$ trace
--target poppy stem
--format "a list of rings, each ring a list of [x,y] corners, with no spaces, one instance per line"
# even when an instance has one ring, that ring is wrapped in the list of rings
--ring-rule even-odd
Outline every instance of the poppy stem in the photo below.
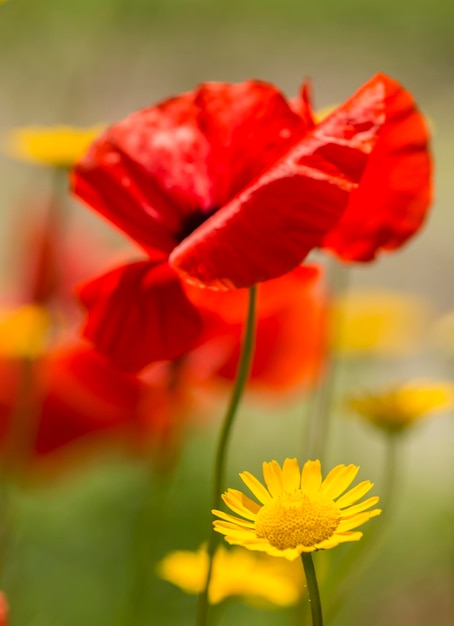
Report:
[[[307,583],[308,597],[311,606],[312,624],[314,626],[323,626],[322,608],[317,580],[311,552],[303,552],[301,556]]]
[[[330,621],[337,615],[348,590],[358,583],[378,553],[386,536],[393,517],[391,513],[394,509],[394,503],[397,492],[396,487],[398,482],[400,453],[400,435],[393,433],[386,433],[386,446],[384,466],[383,487],[379,505],[383,510],[383,518],[378,526],[374,529],[356,545],[352,546],[345,558],[332,573],[331,578],[336,587],[335,593],[328,603],[327,612]],[[340,584],[335,584],[340,580]]]
[[[233,424],[247,381],[253,358],[255,341],[257,285],[249,289],[249,298],[247,315],[245,323],[242,348],[230,401],[225,415],[217,446],[214,471],[212,499],[212,509],[219,509],[221,502],[221,493],[223,489],[227,452]],[[217,543],[217,537],[211,523],[207,549],[208,557],[208,569],[204,588],[199,596],[197,611],[197,626],[205,626],[207,622],[208,607],[209,603],[208,592],[212,574],[213,564],[213,559]]]

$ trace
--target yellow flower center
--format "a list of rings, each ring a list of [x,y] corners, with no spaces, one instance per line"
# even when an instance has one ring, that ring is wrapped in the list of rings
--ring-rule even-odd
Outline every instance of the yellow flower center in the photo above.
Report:
[[[278,549],[283,550],[296,547],[300,545],[311,547],[318,543],[331,537],[340,522],[340,511],[333,501],[319,493],[306,493],[301,490],[297,490],[291,493],[284,493],[261,508],[257,515],[255,527],[257,537],[268,540],[271,545]]]

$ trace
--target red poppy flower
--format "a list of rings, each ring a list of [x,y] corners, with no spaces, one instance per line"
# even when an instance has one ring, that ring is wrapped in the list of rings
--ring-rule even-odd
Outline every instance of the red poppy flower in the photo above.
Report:
[[[7,626],[9,622],[8,618],[9,614],[9,608],[4,594],[0,592],[0,626]]]
[[[194,314],[192,328],[181,329],[173,323],[176,311],[189,309],[184,287],[175,288],[178,280],[218,289],[242,288],[280,276],[299,265],[311,249],[321,244],[326,233],[334,227],[347,205],[349,194],[359,181],[384,119],[383,104],[389,79],[378,74],[321,124],[314,126],[304,100],[298,111],[271,85],[251,80],[240,84],[208,83],[190,92],[138,112],[111,127],[96,140],[73,174],[74,193],[140,244],[150,257],[150,274],[144,269],[123,267],[83,287],[81,296],[90,313],[84,334],[121,367],[141,368],[152,360],[183,353],[196,344],[200,334]],[[157,262],[168,263],[175,275],[166,270],[166,284],[154,277]],[[132,321],[126,310],[126,301],[135,301]],[[142,342],[145,320],[150,319],[146,342]],[[172,339],[167,353],[166,338]],[[162,323],[153,327],[154,319]]]
[[[152,454],[159,465],[168,464],[175,455],[175,443],[180,430],[180,418],[190,405],[190,398],[183,393],[184,381],[180,381],[181,392],[175,393],[175,377],[169,364],[165,376],[157,376],[151,372],[141,378],[119,370],[111,365],[109,361],[87,346],[78,344],[57,348],[44,355],[37,361],[26,366],[18,360],[0,359],[0,447],[4,463],[23,469],[38,462],[50,463],[80,454],[111,445],[120,446],[123,450],[135,453],[142,451]]]
[[[323,247],[332,251],[341,259],[347,261],[371,261],[383,250],[391,251],[398,248],[417,232],[423,223],[432,200],[432,162],[429,147],[429,132],[425,119],[417,109],[411,94],[393,81],[387,81],[384,103],[386,118],[377,143],[370,157],[359,187],[353,190],[346,210],[338,223],[324,238]]]

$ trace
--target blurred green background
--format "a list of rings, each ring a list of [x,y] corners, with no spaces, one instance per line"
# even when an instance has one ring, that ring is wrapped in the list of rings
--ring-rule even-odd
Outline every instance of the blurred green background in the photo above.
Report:
[[[273,82],[289,95],[295,94],[304,77],[311,77],[318,108],[343,100],[376,71],[387,72],[411,90],[433,126],[436,167],[436,201],[427,226],[408,247],[374,264],[352,270],[354,285],[377,285],[417,293],[430,300],[438,313],[454,307],[453,197],[454,95],[454,4],[449,0],[355,0],[310,2],[293,0],[9,0],[0,7],[0,133],[14,126],[63,123],[80,125],[114,121],[129,112],[207,80],[237,81],[253,77]],[[13,496],[18,527],[9,586],[13,626],[65,626],[125,624],[122,614],[130,582],[130,543],[148,474],[145,467],[102,458],[99,463],[54,484],[18,490]],[[395,525],[372,568],[346,601],[348,606],[333,624],[447,626],[454,623],[454,466],[452,417],[425,422],[409,436],[402,451],[404,468],[400,495],[395,504]],[[156,560],[172,549],[196,549],[206,535],[211,463],[220,407],[210,427],[190,437],[181,466],[164,490],[153,488],[154,523],[150,529],[151,553]],[[258,471],[262,460],[297,455],[303,434],[303,402],[297,396],[284,404],[250,401],[242,411],[235,433],[229,470],[233,487],[239,470]],[[1,282],[8,290],[15,203],[24,191],[45,186],[48,171],[1,158]],[[330,446],[330,462],[361,463],[361,477],[376,481],[379,494],[383,445],[375,434],[352,420],[338,420]],[[149,592],[150,626],[186,625],[194,622],[195,599],[156,579]],[[415,375],[452,377],[452,366],[429,351],[421,356],[391,364],[396,377]],[[229,607],[223,623],[268,625],[294,622],[295,617],[278,612],[264,613],[240,605]],[[344,374],[344,386],[354,388],[357,380],[351,371]],[[101,222],[80,208],[91,227],[102,229]],[[382,363],[372,374],[385,378],[391,366]]]

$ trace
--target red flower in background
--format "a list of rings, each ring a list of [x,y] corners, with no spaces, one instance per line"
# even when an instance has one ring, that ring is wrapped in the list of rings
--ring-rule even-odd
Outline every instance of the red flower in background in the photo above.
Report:
[[[207,83],[192,91],[136,113],[111,127],[95,141],[75,170],[72,183],[76,194],[142,246],[151,259],[147,264],[120,267],[81,289],[81,299],[89,310],[85,335],[99,350],[123,368],[139,369],[152,361],[183,354],[199,342],[201,330],[197,312],[187,315],[190,306],[183,281],[217,289],[242,288],[277,277],[299,266],[311,249],[321,245],[326,234],[336,225],[348,203],[349,195],[360,179],[384,119],[384,101],[387,90],[399,91],[400,87],[386,76],[378,75],[316,127],[303,100],[298,111],[271,85],[253,81],[237,84]],[[181,328],[174,320],[184,317],[193,321]],[[166,269],[157,269],[158,264],[166,264]]]
[[[176,384],[171,365],[158,375],[152,372],[141,378],[118,370],[103,357],[87,346],[79,344],[53,349],[28,366],[28,371],[24,372],[24,363],[10,359],[0,359],[0,447],[2,460],[8,466],[23,470],[30,467],[36,470],[66,459],[71,460],[112,446],[127,452],[137,453],[144,452],[160,466],[169,465],[176,454],[177,442],[182,436],[183,417],[191,405],[190,396],[184,392],[183,380]]]
[[[0,592],[0,626],[7,626],[9,622],[9,608],[4,594]]]
[[[303,266],[296,269],[280,278],[269,281],[260,286],[257,303],[257,321],[255,347],[251,370],[248,381],[249,386],[271,391],[313,385],[323,368],[327,335],[327,297],[321,270],[314,266]],[[234,379],[239,359],[248,295],[245,289],[221,293],[194,288],[191,294],[195,303],[205,314],[206,337],[201,346],[188,356],[194,370],[200,372],[205,368],[207,378]]]
[[[397,249],[419,230],[423,223],[432,200],[432,161],[429,149],[429,133],[426,121],[417,109],[413,98],[409,92],[403,89],[396,89],[394,83],[387,83],[384,102],[386,118],[377,143],[370,157],[360,185],[352,191],[347,208],[337,225],[324,237],[323,248],[331,250],[341,259],[347,261],[372,261],[381,250],[391,251]]]

